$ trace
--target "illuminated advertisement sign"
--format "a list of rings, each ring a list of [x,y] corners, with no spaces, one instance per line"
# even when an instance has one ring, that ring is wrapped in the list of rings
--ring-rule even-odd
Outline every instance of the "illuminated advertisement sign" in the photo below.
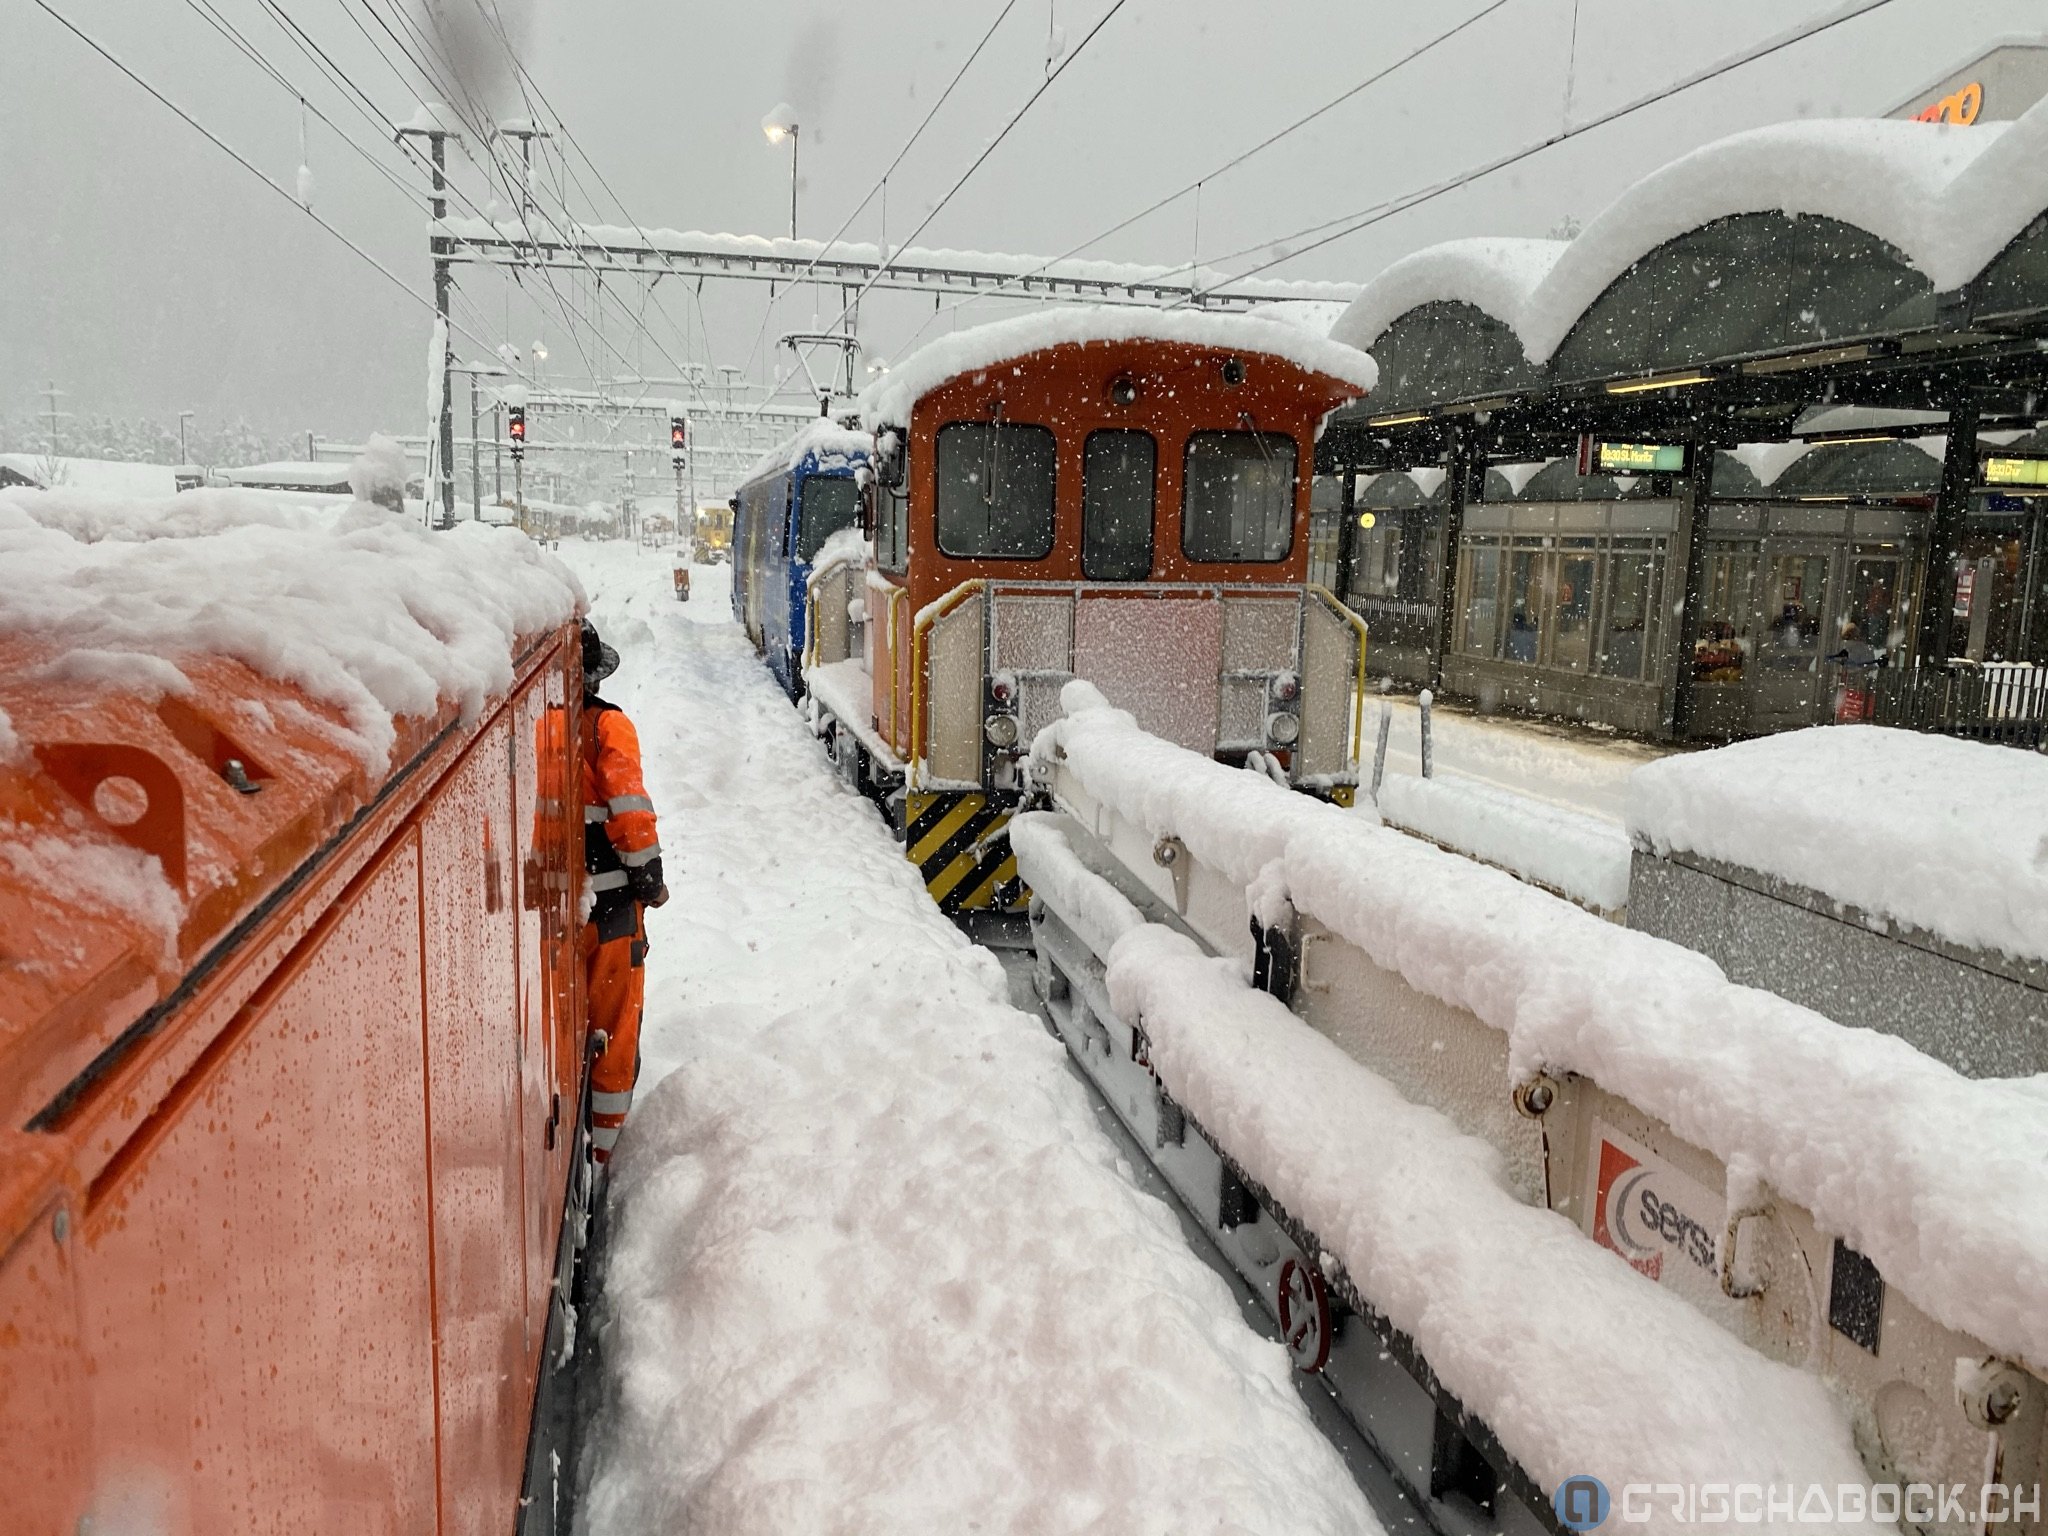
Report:
[[[1600,472],[1614,474],[1681,473],[1686,469],[1686,449],[1684,445],[1668,445],[1609,442],[1604,441],[1597,444],[1596,464]]]

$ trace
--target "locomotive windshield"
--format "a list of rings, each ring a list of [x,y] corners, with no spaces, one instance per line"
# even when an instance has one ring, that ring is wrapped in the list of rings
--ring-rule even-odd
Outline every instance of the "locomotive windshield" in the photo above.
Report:
[[[811,562],[831,534],[857,524],[860,494],[856,483],[850,476],[812,475],[805,480],[801,496],[801,511],[798,534],[797,560]]]
[[[1141,430],[1101,429],[1087,435],[1083,467],[1083,572],[1094,580],[1144,581],[1151,573],[1155,498],[1156,443],[1150,433]]]
[[[1193,433],[1186,445],[1182,525],[1183,550],[1190,561],[1275,563],[1286,558],[1292,545],[1297,448],[1291,436],[1251,431]]]
[[[1040,559],[1052,552],[1054,532],[1056,442],[1048,428],[998,422],[949,422],[937,434],[936,471],[936,533],[940,550],[950,557]]]

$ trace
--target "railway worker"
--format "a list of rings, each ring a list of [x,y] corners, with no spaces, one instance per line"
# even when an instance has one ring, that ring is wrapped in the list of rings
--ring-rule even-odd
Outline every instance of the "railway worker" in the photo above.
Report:
[[[582,624],[584,699],[580,723],[586,874],[594,902],[580,940],[586,970],[589,1029],[605,1034],[605,1048],[593,1066],[591,1083],[594,1156],[599,1165],[607,1162],[630,1107],[639,1068],[639,1035],[644,1003],[645,907],[663,905],[668,898],[653,806],[645,787],[637,732],[625,712],[598,695],[599,685],[619,667],[619,656],[586,617]]]

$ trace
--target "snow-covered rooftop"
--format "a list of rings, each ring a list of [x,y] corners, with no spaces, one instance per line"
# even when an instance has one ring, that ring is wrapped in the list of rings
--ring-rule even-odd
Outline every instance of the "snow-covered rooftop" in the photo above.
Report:
[[[350,489],[350,466],[345,463],[298,461],[273,461],[259,464],[229,469],[222,472],[231,484],[244,487],[313,489],[346,492]]]
[[[918,398],[953,377],[1062,345],[1154,340],[1272,355],[1353,386],[1362,396],[1377,382],[1377,367],[1364,353],[1296,326],[1247,316],[1146,308],[1057,307],[964,330],[925,345],[869,386],[857,401],[861,420],[872,430],[906,423]]]
[[[1510,327],[1533,364],[1546,363],[1593,302],[1642,257],[1691,230],[1737,215],[1774,212],[1825,217],[1863,229],[1894,246],[1938,293],[1969,282],[2048,205],[2048,100],[2011,123],[1981,123],[1966,127],[1893,120],[1822,120],[1787,122],[1740,132],[1701,147],[1638,180],[1571,241],[1478,238],[1448,241],[1395,261],[1366,284],[1331,334],[1355,346],[1368,347],[1402,314],[1430,302],[1464,302]]]
[[[173,495],[176,491],[177,468],[160,464],[59,457],[27,453],[0,453],[0,466],[45,489],[75,489],[110,495],[154,497]]]

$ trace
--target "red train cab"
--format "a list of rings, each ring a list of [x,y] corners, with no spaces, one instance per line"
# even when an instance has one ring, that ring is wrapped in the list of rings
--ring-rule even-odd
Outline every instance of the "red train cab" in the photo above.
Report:
[[[810,686],[821,727],[846,772],[899,799],[908,850],[948,913],[1013,910],[1024,895],[999,832],[1022,790],[1019,762],[1036,732],[1058,715],[1063,684],[1084,677],[1156,735],[1237,761],[1256,753],[1297,786],[1342,799],[1356,781],[1356,704],[1363,673],[1364,624],[1307,578],[1311,464],[1322,419],[1371,387],[1374,366],[1362,353],[1271,321],[1205,314],[1088,310],[1047,312],[959,333],[919,352],[862,396],[862,422],[876,435],[871,565],[857,574],[849,561],[814,572]]]

